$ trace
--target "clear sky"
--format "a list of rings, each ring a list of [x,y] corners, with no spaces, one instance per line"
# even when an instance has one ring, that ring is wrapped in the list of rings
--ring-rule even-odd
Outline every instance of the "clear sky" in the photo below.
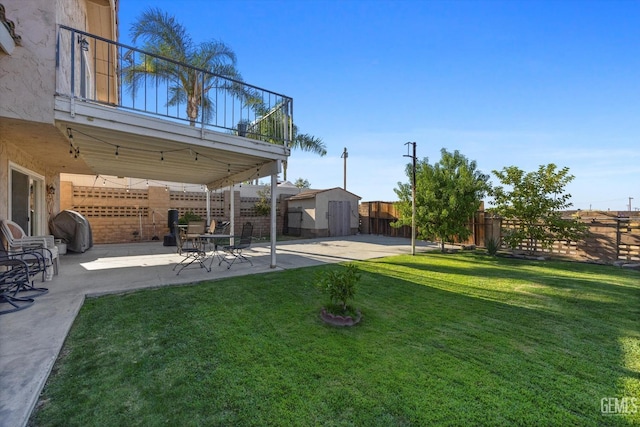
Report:
[[[145,8],[153,6],[170,13],[186,26],[195,41],[221,40],[237,53],[238,67],[245,81],[294,98],[294,119],[300,131],[320,138],[327,144],[327,157],[296,151],[289,158],[288,179],[306,178],[313,188],[343,187],[343,149],[347,147],[347,190],[361,196],[363,201],[395,201],[397,182],[410,182],[405,172],[408,141],[417,141],[417,157],[438,162],[441,148],[460,151],[484,173],[514,165],[528,172],[550,162],[569,169],[576,179],[566,188],[576,209],[627,210],[630,196],[633,211],[640,207],[640,1],[539,0],[473,1],[363,0],[121,0],[119,18],[121,43],[130,43],[129,27]]]

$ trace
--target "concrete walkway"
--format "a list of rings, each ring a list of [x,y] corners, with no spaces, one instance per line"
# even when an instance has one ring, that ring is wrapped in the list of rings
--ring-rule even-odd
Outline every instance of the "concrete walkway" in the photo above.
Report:
[[[97,245],[83,254],[69,253],[61,257],[60,274],[51,281],[35,285],[49,287],[49,293],[37,298],[35,304],[25,310],[0,316],[0,427],[25,426],[76,316],[87,296],[126,292],[141,289],[183,284],[242,275],[263,273],[272,271],[411,253],[410,239],[367,235],[284,242],[277,244],[277,268],[270,268],[270,249],[267,243],[254,244],[251,250],[245,252],[252,260],[253,266],[247,263],[235,264],[229,269],[214,262],[211,273],[199,268],[186,268],[178,277],[172,268],[181,258],[174,247],[165,247],[159,241],[127,244]],[[416,241],[416,251],[425,251],[436,246]]]

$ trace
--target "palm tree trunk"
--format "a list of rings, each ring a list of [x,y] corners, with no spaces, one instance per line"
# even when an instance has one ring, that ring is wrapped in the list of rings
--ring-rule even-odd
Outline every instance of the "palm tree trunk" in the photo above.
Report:
[[[191,127],[192,126],[194,126],[198,116],[199,106],[199,100],[198,98],[194,96],[190,96],[188,99],[187,104],[187,115],[189,119]]]

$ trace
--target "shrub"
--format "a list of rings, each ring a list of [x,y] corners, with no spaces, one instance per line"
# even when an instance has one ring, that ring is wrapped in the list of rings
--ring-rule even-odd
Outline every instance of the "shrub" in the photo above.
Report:
[[[489,255],[494,256],[496,255],[500,247],[500,244],[498,240],[497,241],[494,237],[490,237],[486,243],[486,248]]]
[[[192,211],[191,210],[187,212],[177,220],[180,225],[185,225],[189,223],[191,221],[201,221],[204,219],[203,218],[199,216]]]
[[[353,264],[348,264],[345,268],[338,270],[334,269],[325,271],[317,278],[316,285],[329,297],[331,304],[339,308],[344,312],[348,311],[348,302],[354,298],[356,291],[356,286],[361,276],[357,267]]]
[[[259,197],[259,201],[255,203],[254,207],[257,215],[262,216],[266,216],[270,214],[271,210],[270,189],[266,187],[266,189],[258,191],[257,193]]]

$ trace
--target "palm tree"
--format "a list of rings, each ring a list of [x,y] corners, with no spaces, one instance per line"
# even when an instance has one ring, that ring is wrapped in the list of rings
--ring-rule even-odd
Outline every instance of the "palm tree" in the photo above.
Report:
[[[311,152],[320,155],[321,157],[327,155],[326,145],[320,138],[307,134],[299,134],[297,131],[297,126],[293,125],[293,137],[290,145],[291,149],[298,149],[302,151]],[[285,161],[283,165],[283,173],[285,182],[287,178],[287,161]]]
[[[142,82],[146,75],[152,75],[169,85],[167,106],[173,106],[186,103],[186,113],[191,125],[194,127],[202,108],[202,119],[205,123],[213,113],[215,106],[208,94],[210,89],[223,85],[233,92],[242,91],[238,86],[220,82],[222,76],[241,81],[241,77],[236,68],[236,56],[232,49],[222,42],[214,41],[195,44],[182,24],[173,17],[157,8],[148,8],[131,27],[130,34],[134,43],[141,39],[144,43],[142,49],[154,55],[167,58],[177,62],[162,61],[148,55],[144,56],[142,63],[131,62],[123,68],[124,79],[134,92],[138,82]],[[203,73],[194,68],[208,71]],[[179,64],[188,64],[189,67]]]
[[[290,123],[291,118],[280,108],[273,108],[269,111],[265,105],[256,105],[256,109],[264,118],[258,119],[256,123],[247,123],[248,132],[247,137],[254,139],[264,140],[271,143],[280,144],[286,139],[283,134],[284,128],[283,123]],[[297,125],[293,124],[291,128],[292,135],[290,139],[289,147],[293,150],[298,149],[302,151],[311,152],[323,156],[327,155],[326,145],[320,138],[307,134],[299,133]],[[287,180],[287,161],[283,161],[283,179]]]

